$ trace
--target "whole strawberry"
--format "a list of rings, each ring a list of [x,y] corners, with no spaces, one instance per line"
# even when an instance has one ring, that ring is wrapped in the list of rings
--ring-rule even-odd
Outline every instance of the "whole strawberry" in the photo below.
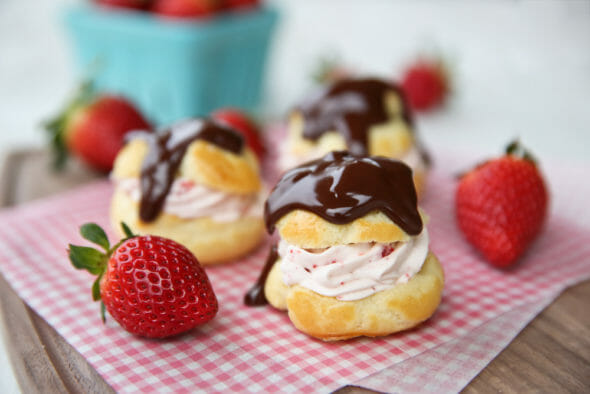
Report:
[[[127,237],[111,247],[104,231],[93,222],[81,226],[80,232],[84,238],[99,245],[104,251],[82,246],[69,245],[69,259],[77,269],[85,269],[98,276],[92,288],[93,300],[102,300],[102,316],[104,321],[104,308],[126,330],[135,335],[152,338],[164,338],[185,332],[212,319],[218,311],[218,303],[206,273],[192,253],[183,246],[171,240],[152,235],[134,236],[126,225],[122,224]]]
[[[506,267],[514,264],[540,232],[547,216],[548,204],[548,191],[542,176],[530,154],[522,149],[518,143],[512,143],[508,147],[504,156],[484,162],[463,176],[456,191],[456,213],[459,226],[468,241],[483,254],[487,261],[496,267]]]
[[[440,106],[446,99],[450,91],[450,84],[448,72],[442,60],[421,58],[406,69],[402,77],[401,82],[402,87],[412,109],[419,111],[427,111]]]
[[[238,131],[244,138],[247,144],[257,156],[260,162],[262,161],[265,155],[265,149],[260,136],[260,130],[257,124],[241,110],[234,108],[222,108],[212,113],[210,117]]]
[[[84,85],[80,93],[67,107],[61,114],[46,124],[46,128],[50,135],[55,158],[55,164],[57,168],[62,168],[69,153],[73,154],[95,169],[106,173],[111,170],[116,156],[123,145],[125,136],[128,132],[136,130],[149,130],[150,126],[135,106],[123,97],[106,94],[98,95],[93,94],[91,85]]]

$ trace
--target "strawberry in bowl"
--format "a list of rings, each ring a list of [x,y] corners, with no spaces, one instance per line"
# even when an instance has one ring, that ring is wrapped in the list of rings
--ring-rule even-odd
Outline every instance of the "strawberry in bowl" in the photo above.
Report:
[[[75,268],[84,269],[97,276],[92,288],[92,294],[95,301],[100,300],[103,322],[105,318],[105,309],[126,331],[139,336],[150,338],[163,338],[177,335],[190,330],[213,319],[218,310],[218,301],[206,273],[194,255],[182,245],[169,239],[150,235],[139,236],[133,235],[127,226],[122,224],[126,237],[111,247],[105,232],[95,223],[88,223],[81,226],[80,233],[86,239],[98,245],[102,250],[84,246],[69,245],[69,258]]]

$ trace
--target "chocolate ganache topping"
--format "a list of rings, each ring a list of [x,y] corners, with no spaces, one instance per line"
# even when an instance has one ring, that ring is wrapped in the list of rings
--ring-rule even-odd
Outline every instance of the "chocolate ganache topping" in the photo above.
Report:
[[[292,210],[301,209],[311,212],[334,224],[344,224],[349,223],[375,210],[381,211],[409,235],[418,235],[422,230],[422,221],[417,208],[417,197],[412,178],[412,171],[408,166],[400,161],[381,157],[358,157],[344,151],[330,152],[320,159],[306,163],[287,172],[272,190],[265,204],[265,221],[269,234],[273,232],[277,221]]]
[[[368,155],[368,134],[372,125],[384,123],[392,116],[388,112],[384,101],[386,92],[393,91],[402,99],[402,111],[400,115],[408,124],[412,125],[411,115],[400,88],[393,84],[377,79],[345,79],[330,86],[321,91],[309,101],[305,103],[299,108],[305,120],[304,124],[303,137],[312,140],[316,140],[328,131],[337,131],[342,135],[346,142],[349,151],[355,155]]]
[[[147,155],[142,164],[140,179],[141,196],[139,216],[145,222],[153,221],[160,213],[167,195],[169,192],[175,175],[188,146],[195,140],[204,140],[232,153],[238,154],[242,151],[244,143],[242,136],[232,129],[211,120],[197,118],[184,121],[173,126],[161,133],[153,133],[141,132],[132,134],[130,138],[141,138],[147,141],[149,147]]]
[[[259,306],[266,305],[268,301],[265,296],[264,289],[268,276],[273,266],[279,257],[277,245],[276,243],[270,247],[265,264],[256,282],[247,293],[244,298],[244,303],[249,306]]]

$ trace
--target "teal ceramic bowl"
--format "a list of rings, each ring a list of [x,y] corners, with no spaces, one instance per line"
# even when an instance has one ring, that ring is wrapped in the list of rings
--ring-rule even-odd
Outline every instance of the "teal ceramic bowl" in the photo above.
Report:
[[[205,21],[190,21],[164,20],[148,13],[116,11],[86,5],[66,9],[65,23],[72,40],[75,57],[81,74],[92,79],[97,90],[121,94],[133,100],[156,125],[164,125],[186,117],[205,115],[218,108],[226,106],[233,106],[255,112],[260,103],[267,56],[271,40],[278,17],[276,10],[264,7],[256,10],[224,14]]]

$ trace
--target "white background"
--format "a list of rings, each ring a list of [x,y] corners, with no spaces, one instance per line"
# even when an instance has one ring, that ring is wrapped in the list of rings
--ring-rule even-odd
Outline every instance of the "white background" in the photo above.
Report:
[[[454,79],[454,94],[446,109],[417,117],[419,131],[430,150],[461,147],[489,155],[498,153],[510,139],[517,137],[543,161],[588,162],[590,156],[590,0],[533,1],[453,1],[317,0],[313,1],[277,0],[270,2],[281,8],[283,16],[274,44],[274,51],[269,63],[265,116],[270,119],[278,119],[311,88],[310,75],[321,56],[336,55],[347,65],[363,73],[392,77],[398,76],[406,63],[420,52],[441,52],[451,62]],[[74,0],[0,0],[0,154],[11,149],[46,144],[39,124],[59,108],[78,83],[73,71],[67,38],[60,24],[60,9]],[[0,343],[0,392],[17,392],[18,388],[2,345]]]

